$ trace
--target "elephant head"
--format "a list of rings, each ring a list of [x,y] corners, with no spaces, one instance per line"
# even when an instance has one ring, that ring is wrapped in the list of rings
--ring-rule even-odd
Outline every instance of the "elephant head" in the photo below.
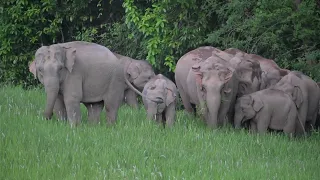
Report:
[[[214,127],[218,125],[219,123],[224,121],[226,114],[219,112],[228,112],[221,109],[225,108],[229,109],[229,107],[221,107],[222,100],[230,101],[231,97],[232,88],[228,85],[233,76],[235,71],[228,62],[220,59],[216,57],[212,56],[204,61],[202,61],[192,66],[192,71],[196,73],[196,78],[197,84],[201,87],[198,97],[203,97],[202,99],[206,101],[207,110],[208,108],[207,121],[208,125]],[[200,104],[205,104],[202,102],[200,98]]]
[[[34,62],[30,64],[29,70],[33,73],[35,77],[38,77],[39,81],[44,85],[47,97],[47,101],[45,112],[45,118],[50,119],[52,115],[54,105],[60,90],[60,86],[64,80],[67,73],[71,73],[72,72],[76,57],[76,49],[74,48],[64,47],[57,44],[49,46],[43,46],[36,51],[35,58]]]
[[[295,75],[293,72],[288,73],[290,74],[284,76],[278,83],[273,86],[273,88],[280,90],[288,94],[292,97],[292,99],[298,108],[300,108],[301,107],[304,100],[303,85],[301,77],[302,76],[298,77],[300,75],[298,74]]]
[[[133,62],[129,64],[129,66],[127,70],[127,74],[130,82],[134,84],[139,90],[142,90],[147,82],[153,77],[155,76],[155,74],[151,65],[147,61],[139,60],[137,61],[133,61]]]
[[[151,64],[148,62],[144,60],[136,60],[129,57],[118,54],[114,52],[113,53],[119,60],[124,61],[127,65],[128,66],[126,69],[126,76],[128,79],[130,83],[131,83],[141,91],[142,91],[145,85],[151,78],[155,76],[155,74]]]
[[[258,91],[260,87],[262,71],[260,65],[259,61],[248,59],[242,56],[237,54],[238,56],[233,57],[230,61],[231,64],[233,64],[236,70],[238,79],[239,81],[238,92],[238,96],[240,97],[244,95],[252,93]]]
[[[235,128],[239,129],[245,121],[252,119],[256,116],[256,115],[263,107],[264,106],[262,100],[258,97],[253,97],[250,95],[245,95],[237,99],[235,107],[235,117],[234,122]]]

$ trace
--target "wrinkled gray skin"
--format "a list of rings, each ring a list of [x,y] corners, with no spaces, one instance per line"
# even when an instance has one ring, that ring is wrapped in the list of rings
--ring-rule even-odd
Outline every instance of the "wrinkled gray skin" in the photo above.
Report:
[[[88,113],[92,115],[93,119],[99,119],[97,114],[101,113],[96,111],[102,108],[104,104],[107,112],[107,123],[111,124],[116,121],[118,109],[124,97],[124,91],[127,86],[132,87],[125,77],[124,65],[118,59],[108,48],[97,44],[80,41],[75,41],[66,43],[56,44],[49,46],[44,46],[38,49],[36,53],[34,62],[35,68],[29,67],[30,70],[39,80],[44,85],[47,96],[47,102],[44,115],[47,119],[51,119],[54,109],[62,120],[66,114],[71,126],[77,126],[80,122],[80,103],[84,103],[88,109]]]
[[[170,127],[172,126],[175,120],[176,109],[175,111],[175,109],[177,101],[176,99],[177,95],[177,89],[175,84],[170,80],[166,77],[161,74],[157,74],[159,75],[154,76],[145,86],[142,93],[146,96],[152,99],[159,99],[163,101],[162,103],[156,103],[146,98],[143,98],[143,102],[149,119],[153,119],[160,123],[166,124],[169,128]]]
[[[237,96],[239,97],[243,95],[252,93],[257,91],[260,90],[261,83],[262,69],[261,69],[259,61],[254,60],[244,56],[243,52],[234,52],[230,53],[228,52],[230,49],[223,51],[213,47],[209,47],[212,49],[213,56],[214,55],[224,60],[229,62],[236,71],[239,84]]]
[[[249,54],[242,51],[238,49],[234,48],[228,48],[230,49],[226,49],[225,52],[242,57],[246,59],[249,59],[253,61],[258,61],[260,65],[262,72],[261,83],[259,89],[261,90],[270,87],[278,82],[281,78],[282,77],[286,75],[289,71],[285,69],[281,69],[273,60],[264,58],[264,57],[254,54]]]
[[[250,129],[254,132],[263,133],[267,132],[268,129],[279,130],[284,130],[282,131],[289,135],[294,135],[296,132],[296,126],[299,125],[301,126],[297,114],[297,109],[294,102],[292,101],[291,96],[279,90],[266,89],[247,95],[243,96],[237,99],[235,107],[235,118],[234,122],[237,129],[241,128],[242,124],[249,121],[250,125]]]
[[[200,105],[201,110],[204,110],[205,119],[208,126],[215,128],[219,126],[228,124],[229,123],[233,124],[234,106],[235,101],[238,88],[238,81],[236,71],[232,68],[230,63],[216,56],[211,57],[194,65],[193,65],[191,71],[195,72],[195,78],[196,84],[190,84],[194,82],[194,78],[190,72],[187,78],[187,83],[190,91],[196,86],[196,96],[192,96],[195,103]],[[193,92],[189,92],[190,95]]]
[[[305,132],[309,132],[315,124],[318,112],[320,96],[319,92],[319,88],[316,82],[309,77],[297,71],[292,71],[285,76],[275,85],[270,88],[274,89],[278,89],[291,95],[293,100],[298,108],[299,115],[304,126]]]
[[[155,76],[155,74],[151,64],[144,60],[136,60],[129,57],[118,54],[114,52],[113,53],[114,55],[127,66],[129,66],[126,73],[129,78],[128,77],[129,82],[135,86],[139,91],[142,91],[145,85],[151,78]],[[126,87],[124,97],[125,95],[124,102],[125,102],[129,105],[135,108],[139,107],[138,106],[137,95],[138,94],[131,89],[132,88]]]
[[[196,101],[197,97],[195,74],[193,71],[190,71],[193,65],[202,60],[204,60],[208,58],[213,55],[212,50],[213,52],[213,47],[206,46],[204,47],[200,47],[189,52],[182,56],[178,61],[176,65],[175,74],[175,80],[179,93],[180,96],[182,100],[185,110],[190,113],[195,113],[196,111],[194,106],[200,102]],[[189,87],[189,89],[187,85],[187,78],[190,72],[194,78],[191,78],[192,81]]]
[[[213,47],[209,46],[203,46],[205,47],[200,47],[189,52],[182,56],[177,63],[175,73],[175,80],[184,106],[186,111],[192,113],[196,113],[195,106],[200,104],[198,94],[196,83],[196,74],[190,69],[193,65],[210,57],[220,58],[222,60],[228,61],[230,66],[236,70],[237,75],[239,90],[237,96],[242,96],[240,95],[246,94],[257,91],[259,89],[261,76],[261,69],[259,63],[247,59],[230,54]]]

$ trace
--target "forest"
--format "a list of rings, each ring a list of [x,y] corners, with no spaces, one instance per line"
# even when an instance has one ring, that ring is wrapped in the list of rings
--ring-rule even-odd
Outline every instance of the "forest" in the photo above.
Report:
[[[314,0],[181,0],[68,0],[6,0],[0,2],[0,83],[9,83],[15,85],[21,85],[25,88],[35,87],[40,83],[33,78],[28,69],[28,65],[33,59],[36,50],[43,45],[79,40],[93,42],[106,46],[112,51],[137,59],[144,59],[150,62],[157,72],[161,72],[172,79],[176,63],[180,57],[189,51],[201,46],[207,45],[219,48],[223,50],[227,48],[237,48],[248,53],[258,54],[264,57],[275,60],[280,67],[292,70],[298,70],[308,75],[317,81],[320,80],[319,68],[320,52],[320,0]]]

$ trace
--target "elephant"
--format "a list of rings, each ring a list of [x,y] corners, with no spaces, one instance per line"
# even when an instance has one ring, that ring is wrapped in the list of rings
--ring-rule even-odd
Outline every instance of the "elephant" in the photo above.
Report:
[[[191,113],[195,113],[196,111],[195,105],[199,103],[195,101],[197,95],[196,91],[195,74],[191,71],[190,71],[193,65],[200,61],[204,60],[212,56],[213,47],[208,46],[204,46],[195,49],[187,53],[181,57],[178,61],[176,65],[175,72],[175,81],[184,107],[187,112]],[[193,89],[191,90],[188,89],[187,78],[189,73],[193,74],[194,78],[192,78],[194,82],[193,82],[189,85],[189,89],[193,84]],[[188,92],[193,91],[190,93]]]
[[[177,97],[177,88],[175,84],[169,79],[163,75],[162,74],[158,74],[148,81],[146,85],[145,85],[142,93],[146,96],[151,98],[152,99],[159,99],[163,101],[162,103],[156,103],[146,98],[143,98],[143,100],[144,106],[147,112],[147,115],[149,119],[153,119],[160,123],[165,124],[170,128],[173,124],[175,120],[176,109]]]
[[[201,61],[196,64],[192,66],[191,70],[195,75],[195,76],[190,72],[187,78],[187,84],[190,91],[187,93],[191,94],[195,92],[196,96],[191,96],[196,104],[200,104],[201,109],[204,110],[205,119],[208,126],[214,128],[222,125],[233,124],[233,117],[234,105],[238,88],[238,81],[236,72],[229,62],[222,59],[216,56],[212,56],[205,60]]]
[[[316,82],[309,77],[298,71],[292,71],[285,76],[276,84],[269,88],[280,90],[291,95],[293,100],[297,107],[299,115],[303,124],[303,128],[308,133],[315,124],[318,112],[319,106],[320,95],[319,91],[319,87]]]
[[[44,115],[46,119],[51,119],[54,109],[62,111],[60,113],[61,116],[66,115],[71,127],[77,126],[81,122],[80,103],[86,104],[89,113],[93,113],[92,117],[97,117],[97,110],[105,106],[107,114],[107,124],[112,124],[116,121],[118,109],[124,97],[124,91],[127,86],[138,92],[129,81],[125,70],[129,69],[130,65],[125,68],[123,64],[108,48],[98,44],[82,41],[70,41],[72,42],[54,44],[49,46],[42,46],[36,51],[34,63],[30,64],[35,66],[29,68],[36,78],[44,85],[47,97]]]
[[[220,50],[216,48],[212,48],[213,50],[213,55],[215,55],[219,57],[224,60],[229,61],[233,68],[236,70],[239,83],[238,92],[237,96],[239,97],[243,95],[252,93],[257,91],[260,90],[262,71],[261,67],[260,66],[260,62],[252,59],[248,58],[241,53],[228,53],[228,50],[224,51]]]
[[[230,62],[232,67],[235,68],[238,75],[237,77],[239,81],[239,90],[238,95],[246,94],[257,91],[260,86],[261,72],[262,72],[260,67],[259,62],[253,61],[249,59],[245,59],[240,57],[236,57],[232,54],[227,53],[211,46],[202,46],[191,51],[182,56],[178,61],[176,65],[175,74],[175,79],[185,110],[190,113],[194,112],[195,114],[196,110],[195,106],[199,101],[195,101],[194,94],[196,94],[196,87],[189,87],[188,88],[186,78],[187,80],[188,74],[194,82],[190,83],[195,85],[195,73],[192,71],[190,71],[191,67],[198,62],[202,61],[212,56],[215,56]]]
[[[285,69],[281,69],[273,60],[264,58],[264,57],[254,54],[249,54],[242,51],[238,49],[234,48],[229,48],[224,51],[226,52],[235,55],[237,55],[246,59],[249,59],[254,61],[258,61],[260,64],[260,65],[262,72],[262,78],[261,83],[259,89],[261,90],[270,87],[275,84],[284,76],[290,72],[289,70]]]
[[[139,91],[142,91],[145,85],[151,78],[155,76],[155,75],[154,71],[150,63],[144,60],[138,60],[113,52],[113,53],[119,60],[123,62],[124,65],[128,65],[129,66],[126,73],[129,77],[129,82],[135,86]],[[125,91],[125,95],[124,102],[133,107],[136,108],[138,107],[137,94],[131,88],[127,87],[126,87]]]
[[[265,133],[268,129],[277,130],[283,130],[284,133],[291,135],[295,135],[296,131],[297,131],[296,126],[301,124],[299,120],[297,109],[290,95],[279,90],[273,89],[264,89],[238,98],[236,102],[235,109],[235,116],[234,123],[236,129],[240,129],[244,123],[249,122],[250,124],[250,130],[253,132],[257,132],[261,134]]]
[[[185,109],[188,113],[195,113],[196,111],[195,106],[200,104],[198,96],[198,92],[200,89],[197,90],[196,81],[196,74],[191,70],[192,66],[201,61],[203,61],[210,57],[215,57],[215,59],[219,59],[220,63],[224,63],[232,68],[236,70],[237,75],[236,77],[239,81],[237,91],[237,96],[257,91],[260,84],[261,74],[261,70],[259,62],[253,61],[239,57],[235,57],[234,55],[230,54],[213,47],[209,46],[204,46],[195,49],[187,53],[181,57],[178,61],[176,65],[175,74],[175,81],[181,98]]]

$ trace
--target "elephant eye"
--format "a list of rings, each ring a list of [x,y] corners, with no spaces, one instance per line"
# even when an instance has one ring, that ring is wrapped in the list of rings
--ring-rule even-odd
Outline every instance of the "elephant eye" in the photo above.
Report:
[[[153,90],[157,87],[155,85],[151,85],[150,88],[152,90]]]

